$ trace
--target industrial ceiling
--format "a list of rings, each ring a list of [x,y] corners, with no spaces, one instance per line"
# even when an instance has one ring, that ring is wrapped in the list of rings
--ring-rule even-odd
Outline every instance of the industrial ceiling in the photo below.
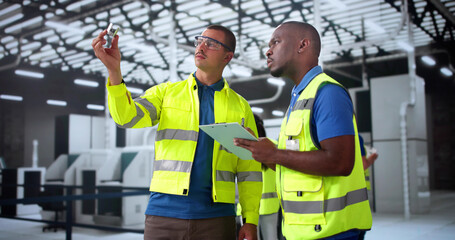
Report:
[[[307,22],[316,26],[322,37],[322,48],[321,63],[326,69],[360,83],[363,76],[355,71],[351,72],[342,69],[362,60],[375,59],[394,56],[405,56],[406,52],[436,44],[443,51],[453,52],[455,21],[455,1],[445,0],[407,0],[408,11],[412,21],[412,38],[409,38],[406,24],[405,3],[400,0],[290,0],[285,1],[271,0],[226,0],[210,1],[206,0],[140,1],[125,0],[121,1],[92,0],[72,1],[63,0],[45,1],[29,1],[0,1],[0,72],[25,66],[30,66],[36,69],[53,69],[64,72],[79,70],[89,76],[106,76],[106,69],[95,56],[91,47],[92,39],[111,23],[120,28],[119,48],[122,54],[122,71],[126,85],[137,85],[143,89],[163,82],[184,79],[195,70],[193,57],[194,45],[194,36],[200,34],[209,24],[220,24],[231,29],[237,37],[236,57],[225,70],[224,75],[228,80],[253,106],[268,105],[282,112],[287,104],[273,105],[281,95],[290,95],[282,83],[270,80],[261,84],[279,84],[265,87],[263,92],[245,87],[240,84],[270,78],[264,56],[271,34],[280,23],[291,20]],[[453,72],[453,63],[447,62],[447,68]],[[3,90],[7,86],[1,86],[0,94],[9,94]]]

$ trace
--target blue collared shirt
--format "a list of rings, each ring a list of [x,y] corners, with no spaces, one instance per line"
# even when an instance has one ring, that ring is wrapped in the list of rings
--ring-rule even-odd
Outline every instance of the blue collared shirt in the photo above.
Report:
[[[212,161],[214,140],[203,131],[199,131],[195,155],[190,177],[190,184],[188,196],[183,196],[166,194],[154,192],[151,193],[146,212],[147,215],[156,215],[160,216],[184,219],[197,219],[210,218],[235,215],[235,205],[226,203],[214,203],[212,199]],[[215,91],[220,91],[224,88],[224,83],[223,79],[212,85],[208,86],[204,85],[198,80],[194,74],[198,86],[199,106],[199,124],[202,125],[215,123],[214,114],[214,99]]]
[[[332,84],[327,84],[319,89],[314,103],[311,124],[312,136],[317,146],[320,147],[320,142],[326,139],[344,135],[354,135],[355,133],[352,122],[353,108],[352,102],[347,92],[339,86]],[[322,69],[320,66],[316,66],[309,71],[308,71],[299,84],[293,88],[292,92],[291,101],[287,116],[288,119],[293,107],[303,91],[313,78],[322,73]]]

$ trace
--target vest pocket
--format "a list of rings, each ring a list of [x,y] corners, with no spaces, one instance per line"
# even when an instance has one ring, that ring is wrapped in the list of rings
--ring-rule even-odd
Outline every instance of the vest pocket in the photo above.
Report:
[[[302,132],[303,126],[303,117],[298,118],[291,114],[291,115],[290,119],[289,119],[285,129],[285,135],[290,136],[297,136]]]
[[[306,174],[290,169],[286,169],[286,174],[284,174],[284,178],[283,180],[284,184],[283,188],[285,192],[296,192],[300,191],[305,193],[306,192],[317,192],[321,190],[322,188],[322,176],[318,176]]]
[[[283,193],[284,216],[286,224],[313,225],[318,224],[325,225],[326,221],[324,213],[324,195],[323,180],[322,176],[317,176],[301,173],[287,168],[283,178]]]

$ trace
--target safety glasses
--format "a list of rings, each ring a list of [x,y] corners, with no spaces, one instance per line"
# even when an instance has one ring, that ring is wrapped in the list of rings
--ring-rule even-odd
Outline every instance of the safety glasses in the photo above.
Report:
[[[205,36],[195,36],[195,40],[194,43],[195,47],[197,47],[202,44],[206,44],[205,45],[208,49],[215,50],[219,50],[221,47],[222,46],[224,47],[231,52],[234,52],[228,46],[215,39]]]

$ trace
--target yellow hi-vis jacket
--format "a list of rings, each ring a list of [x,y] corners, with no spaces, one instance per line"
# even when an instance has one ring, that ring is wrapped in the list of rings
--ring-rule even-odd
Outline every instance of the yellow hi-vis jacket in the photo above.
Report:
[[[263,176],[262,174],[263,181],[262,196],[260,204],[260,208],[259,211],[260,215],[265,215],[277,213],[279,210],[279,206],[280,206],[278,197],[276,192],[275,171],[269,168],[265,168],[267,169],[263,169]],[[277,144],[277,140],[269,139],[276,144]]]
[[[278,193],[282,205],[284,220],[283,233],[287,240],[302,239],[317,239],[324,238],[353,229],[367,230],[371,228],[372,218],[365,184],[362,161],[355,118],[353,114],[353,123],[355,131],[355,163],[350,176],[319,176],[307,174],[290,169],[280,165],[276,166],[276,177]],[[331,84],[342,85],[323,73],[315,77],[303,91],[295,104],[288,118],[284,119],[281,127],[278,147],[286,150],[286,142],[292,140],[298,140],[298,150],[303,151],[314,151],[318,150],[312,139],[310,122],[314,102],[319,88],[325,84]]]
[[[111,86],[107,83],[109,109],[112,117],[119,127],[128,128],[139,128],[152,126],[159,123],[155,141],[155,155],[153,175],[150,186],[150,191],[178,195],[188,195],[191,171],[194,159],[199,131],[199,102],[197,84],[192,73],[186,80],[173,83],[169,82],[158,85],[149,89],[141,96],[133,100],[126,88],[125,84]],[[212,197],[214,202],[235,203],[235,178],[237,177],[239,196],[239,201],[242,206],[242,214],[248,223],[258,224],[258,215],[262,186],[261,164],[253,159],[241,159],[229,152],[214,140],[212,179]],[[257,136],[257,131],[254,118],[249,105],[245,99],[229,88],[227,81],[223,78],[224,86],[221,91],[215,91],[214,100],[214,113],[215,123],[236,122],[240,123],[244,122],[245,126],[251,128]]]
[[[262,173],[263,186],[262,189],[262,195],[260,203],[259,214],[262,215],[267,215],[277,213],[279,210],[280,205],[277,193],[276,192],[275,171],[269,168],[263,168]],[[241,216],[241,207],[238,203],[236,211],[237,216]],[[278,141],[269,138],[276,146]]]

